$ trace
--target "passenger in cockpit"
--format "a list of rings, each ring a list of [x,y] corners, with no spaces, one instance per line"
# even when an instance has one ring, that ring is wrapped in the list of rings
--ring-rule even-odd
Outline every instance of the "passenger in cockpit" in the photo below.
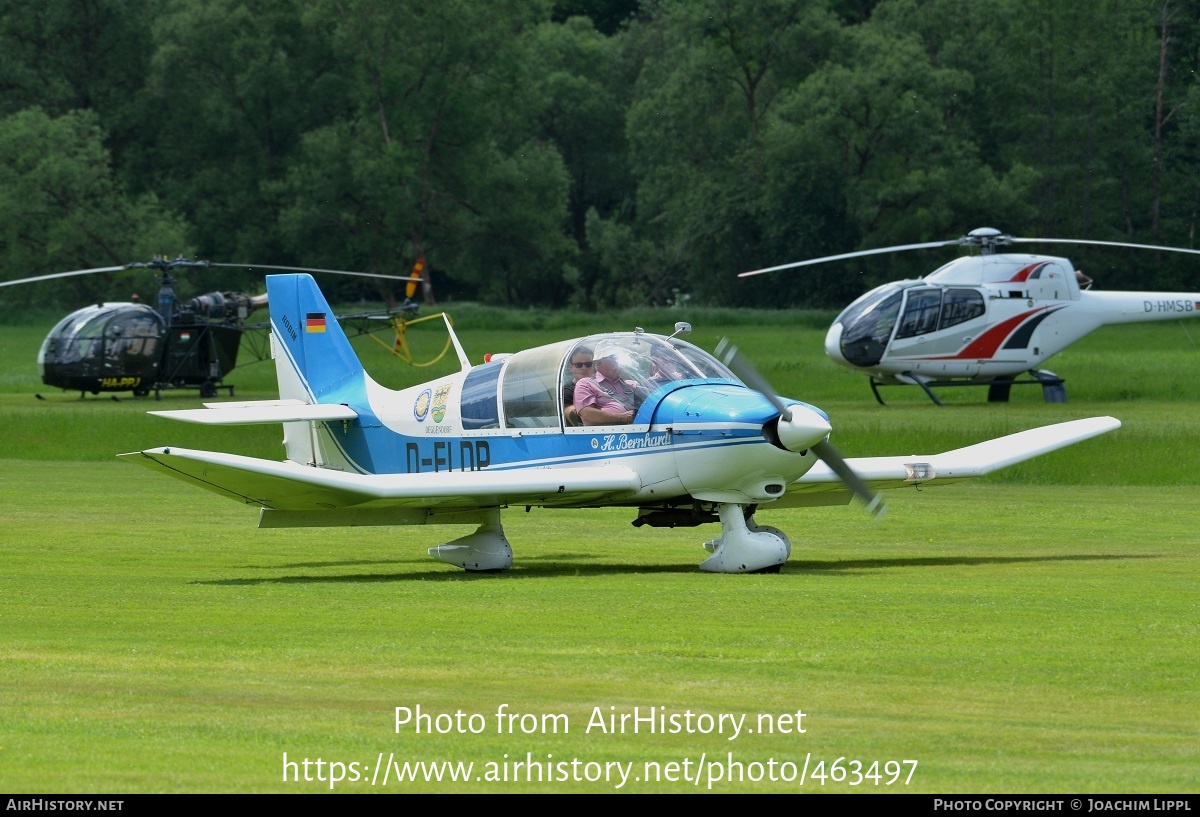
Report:
[[[670,354],[666,349],[656,349],[652,354],[650,360],[650,369],[648,373],[648,380],[656,387],[668,383],[684,379],[690,375],[683,373],[682,362],[677,356]]]
[[[577,383],[574,394],[574,406],[585,426],[632,423],[640,398],[635,381],[623,379],[618,350],[597,349],[598,354],[595,358],[596,378],[583,378]]]
[[[581,346],[575,349],[571,354],[567,371],[564,377],[563,395],[564,415],[568,426],[578,426],[583,424],[574,403],[574,396],[576,385],[582,380],[591,378],[594,373],[594,360],[591,348]]]

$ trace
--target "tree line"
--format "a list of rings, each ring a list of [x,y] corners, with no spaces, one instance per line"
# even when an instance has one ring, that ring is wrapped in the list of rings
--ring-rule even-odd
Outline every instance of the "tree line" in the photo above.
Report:
[[[146,260],[156,254],[401,274],[425,258],[432,298],[588,309],[636,305],[841,306],[879,281],[925,274],[953,256],[922,251],[740,280],[736,272],[851,250],[952,238],[984,225],[1016,234],[1194,247],[1200,211],[1200,0],[721,0],[56,0],[4,0],[0,23],[0,280]],[[1068,255],[1106,288],[1200,290],[1194,257],[1074,247]],[[113,281],[87,277],[0,291],[9,303],[56,303],[119,297]],[[324,283],[338,299],[403,296],[399,287],[350,278]],[[192,288],[261,288],[261,272],[209,270]]]

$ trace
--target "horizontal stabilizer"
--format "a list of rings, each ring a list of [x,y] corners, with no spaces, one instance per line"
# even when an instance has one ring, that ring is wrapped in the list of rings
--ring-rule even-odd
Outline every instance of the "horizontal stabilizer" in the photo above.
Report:
[[[237,500],[275,510],[319,510],[354,507],[450,507],[477,508],[516,504],[573,506],[594,498],[635,493],[642,485],[635,471],[619,466],[508,470],[446,471],[405,474],[360,474],[308,466],[289,461],[277,462],[230,454],[174,448],[161,448],[118,455],[125,460],[159,470],[171,476]]]
[[[263,424],[299,421],[327,421],[356,419],[359,415],[352,409],[342,404],[310,404],[300,400],[270,400],[236,403],[208,403],[204,409],[153,411],[147,413],[168,418],[197,424],[221,425]]]
[[[1119,428],[1121,423],[1113,417],[1097,417],[1045,426],[1020,432],[940,454],[884,457],[848,458],[847,462],[858,476],[876,488],[893,488],[919,484],[924,485],[947,484],[961,480],[983,476],[1003,468]],[[817,463],[809,472],[788,486],[787,494],[772,505],[776,507],[813,504],[805,499],[807,494],[831,491],[845,492],[845,488],[838,476],[824,463]]]

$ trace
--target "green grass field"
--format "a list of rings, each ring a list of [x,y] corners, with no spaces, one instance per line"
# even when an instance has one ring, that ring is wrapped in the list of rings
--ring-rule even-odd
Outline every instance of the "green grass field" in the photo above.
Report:
[[[169,393],[161,403],[51,393],[38,381],[34,357],[53,314],[0,328],[0,790],[12,792],[244,792],[301,791],[334,791],[583,792],[1196,792],[1200,747],[1200,347],[1200,329],[1175,324],[1104,329],[1049,362],[1067,381],[1070,403],[1046,406],[1038,389],[1016,390],[1008,405],[986,405],[982,389],[958,389],[939,410],[916,391],[886,390],[887,408],[876,405],[864,379],[838,370],[819,351],[828,315],[652,312],[604,316],[492,311],[466,305],[451,309],[469,354],[513,350],[606,328],[668,329],[677,318],[694,321],[696,344],[709,349],[728,332],[784,394],[811,401],[830,412],[836,444],[848,455],[926,453],[1045,423],[1107,413],[1124,421],[1121,430],[971,484],[889,493],[885,519],[872,522],[857,506],[759,514],[793,538],[793,557],[779,576],[701,575],[699,543],[719,529],[634,529],[629,510],[560,511],[509,509],[504,518],[516,565],[504,575],[472,576],[426,557],[424,549],[461,534],[462,528],[257,530],[255,511],[116,460],[116,453],[167,444],[281,457],[277,428],[209,429],[148,417],[146,409],[199,406],[195,393]],[[389,386],[408,385],[453,368],[407,369],[369,341],[360,345],[370,371]],[[449,763],[442,781],[371,780],[381,761]],[[634,712],[677,718],[677,731],[602,732],[595,720]],[[239,399],[273,397],[273,370],[263,363],[233,373]],[[395,725],[397,706],[434,716],[421,731]],[[417,351],[441,349],[442,335],[412,338]],[[735,738],[721,715],[746,716]]]

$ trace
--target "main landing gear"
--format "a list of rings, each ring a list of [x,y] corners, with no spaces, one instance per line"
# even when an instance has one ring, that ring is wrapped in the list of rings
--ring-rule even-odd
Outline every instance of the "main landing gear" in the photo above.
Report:
[[[753,514],[756,506],[727,503],[716,506],[722,528],[722,534],[702,546],[713,554],[700,564],[701,571],[719,573],[777,573],[791,554],[790,540],[781,530],[768,526],[759,526],[754,520]],[[487,511],[477,530],[469,535],[429,549],[430,557],[472,572],[501,572],[511,567],[513,559],[511,547],[502,530],[499,508]]]
[[[512,566],[512,549],[504,534],[500,520],[500,510],[495,508],[486,511],[484,519],[477,530],[469,535],[429,549],[428,554],[434,558],[472,572],[500,572]]]
[[[748,510],[737,504],[722,504],[717,508],[722,527],[722,535],[704,544],[704,548],[714,554],[699,565],[702,571],[727,573],[778,572],[790,555],[790,539],[778,528],[756,525],[753,516],[753,505]]]

